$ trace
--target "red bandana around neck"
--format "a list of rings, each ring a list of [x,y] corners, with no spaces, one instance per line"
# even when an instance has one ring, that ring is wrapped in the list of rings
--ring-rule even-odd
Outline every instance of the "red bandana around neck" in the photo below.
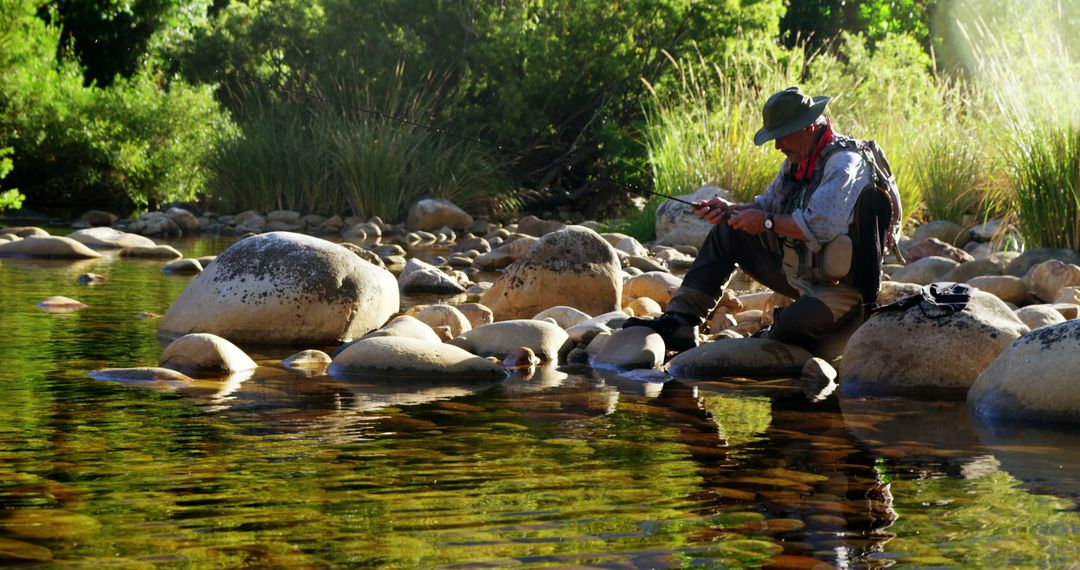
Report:
[[[799,180],[812,178],[816,161],[824,148],[834,137],[833,131],[831,121],[830,121],[810,157],[798,164],[796,168],[795,179]]]

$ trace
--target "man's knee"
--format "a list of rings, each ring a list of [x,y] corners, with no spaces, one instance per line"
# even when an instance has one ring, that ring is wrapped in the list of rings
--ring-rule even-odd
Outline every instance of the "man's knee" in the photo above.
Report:
[[[828,306],[821,301],[813,297],[802,297],[791,305],[779,311],[776,316],[770,336],[773,340],[805,347],[811,347],[822,337],[837,329],[837,322]]]

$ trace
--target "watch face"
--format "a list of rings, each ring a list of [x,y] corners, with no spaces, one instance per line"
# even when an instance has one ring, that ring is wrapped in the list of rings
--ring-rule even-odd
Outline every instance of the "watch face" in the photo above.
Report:
[[[768,230],[772,230],[773,228],[773,220],[771,216],[767,218],[766,218],[764,222],[764,228]]]

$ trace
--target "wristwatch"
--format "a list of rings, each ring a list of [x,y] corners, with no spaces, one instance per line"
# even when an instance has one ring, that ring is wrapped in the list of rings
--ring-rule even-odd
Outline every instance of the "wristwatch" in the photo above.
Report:
[[[774,215],[769,213],[764,221],[764,226],[765,230],[770,231],[774,230]]]

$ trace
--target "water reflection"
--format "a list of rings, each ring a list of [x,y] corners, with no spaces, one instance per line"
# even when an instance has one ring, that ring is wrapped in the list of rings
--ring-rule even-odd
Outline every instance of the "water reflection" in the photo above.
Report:
[[[223,379],[134,383],[88,379],[85,372],[112,367],[157,365],[161,352],[154,322],[135,318],[141,310],[163,314],[186,281],[161,276],[159,263],[137,263],[111,258],[85,263],[111,278],[93,289],[74,282],[86,267],[4,261],[0,269],[0,314],[9,337],[0,346],[5,378],[0,384],[0,563],[56,560],[85,566],[454,568],[469,567],[739,568],[744,567],[1068,567],[1076,554],[1077,435],[1053,428],[974,423],[961,403],[847,398],[810,389],[797,379],[673,381],[661,373],[595,371],[587,367],[546,365],[517,371],[503,382],[454,384],[330,378],[321,370],[285,370],[277,363],[299,348],[243,347],[261,366],[251,373]],[[48,315],[33,304],[53,293],[80,299],[91,307],[78,314]],[[199,240],[181,246],[189,256],[218,253],[222,245]]]

